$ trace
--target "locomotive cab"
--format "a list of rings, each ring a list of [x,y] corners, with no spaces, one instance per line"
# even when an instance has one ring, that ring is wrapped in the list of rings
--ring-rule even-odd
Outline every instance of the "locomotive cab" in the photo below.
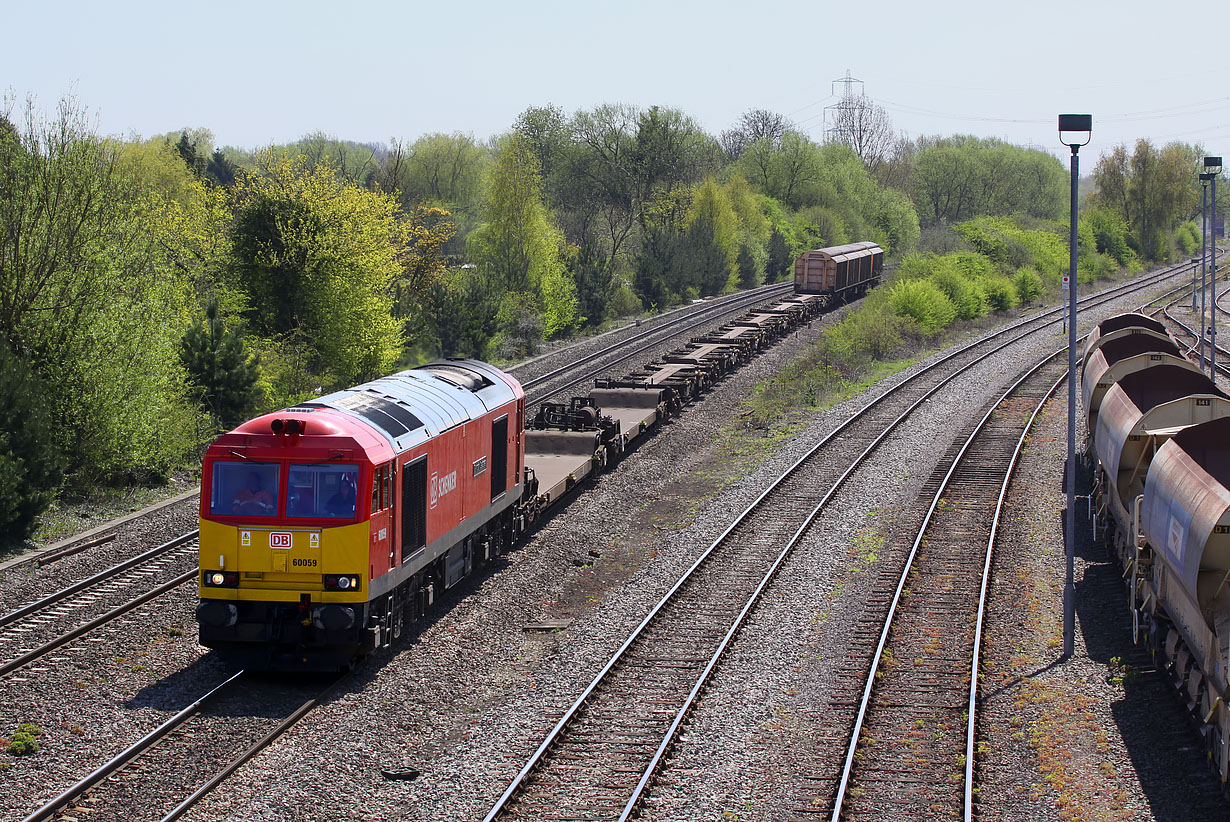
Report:
[[[369,534],[388,514],[380,511],[382,475],[376,469],[392,456],[391,450],[359,425],[347,425],[345,418],[316,415],[305,409],[292,409],[252,420],[218,439],[209,449],[204,460],[201,502],[200,602],[197,613],[202,644],[240,655],[244,663],[279,668],[279,657],[296,666],[314,663],[309,657],[342,658],[371,651],[378,637],[367,626],[367,589],[379,540]],[[257,649],[260,659],[253,659],[245,652]]]

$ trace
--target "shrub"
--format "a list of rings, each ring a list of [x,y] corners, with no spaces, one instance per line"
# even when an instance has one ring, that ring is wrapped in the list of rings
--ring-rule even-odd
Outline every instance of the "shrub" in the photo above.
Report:
[[[955,320],[957,312],[952,302],[934,283],[924,280],[911,280],[896,282],[890,290],[890,304],[897,315],[913,320],[925,334],[934,334],[949,326]]]
[[[1175,241],[1178,248],[1184,256],[1189,256],[1194,253],[1201,243],[1200,230],[1193,221],[1186,221],[1178,226],[1175,231]]]
[[[950,258],[944,258],[947,264],[939,268],[931,278],[931,282],[945,294],[951,302],[958,318],[965,320],[977,319],[987,313],[986,295],[977,281],[966,276],[951,264]]]
[[[1083,210],[1079,221],[1088,226],[1094,237],[1097,251],[1109,255],[1117,261],[1120,266],[1130,266],[1136,259],[1136,254],[1128,244],[1128,227],[1126,221],[1114,211],[1101,205]]]
[[[1084,254],[1078,261],[1078,283],[1085,284],[1092,284],[1095,280],[1110,278],[1117,272],[1119,267],[1113,259],[1106,254]]]
[[[1012,283],[1016,290],[1020,303],[1029,303],[1036,299],[1042,294],[1043,282],[1037,271],[1032,268],[1027,267],[1019,270],[1012,278]]]
[[[991,309],[998,312],[1006,312],[1016,307],[1019,302],[1018,293],[1013,281],[1005,277],[996,276],[982,280],[982,286]]]

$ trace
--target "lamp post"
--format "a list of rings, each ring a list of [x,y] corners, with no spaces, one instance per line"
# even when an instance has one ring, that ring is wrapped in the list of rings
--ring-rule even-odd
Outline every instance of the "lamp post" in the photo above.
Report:
[[[1067,491],[1067,506],[1065,550],[1066,556],[1066,572],[1064,592],[1064,658],[1071,658],[1074,652],[1075,616],[1074,560],[1075,548],[1075,501],[1076,381],[1077,295],[1079,148],[1091,140],[1092,116],[1088,114],[1061,114],[1057,117],[1060,142],[1071,149],[1070,244],[1070,259],[1068,291],[1068,446],[1066,479]]]
[[[1199,366],[1203,372],[1206,364],[1205,351],[1205,341],[1207,329],[1206,320],[1206,304],[1205,300],[1207,287],[1207,256],[1206,247],[1209,223],[1207,215],[1207,208],[1208,186],[1213,177],[1212,173],[1200,173],[1199,177],[1202,187],[1201,263],[1200,304],[1199,353]]]
[[[1216,272],[1217,268],[1216,261],[1217,250],[1216,241],[1217,237],[1216,226],[1216,181],[1222,170],[1222,158],[1218,156],[1205,156],[1204,165],[1207,173],[1211,174],[1210,218],[1210,276],[1211,290],[1210,321],[1210,378],[1216,383],[1216,366],[1217,352],[1216,343],[1217,325],[1216,321],[1217,299]]]

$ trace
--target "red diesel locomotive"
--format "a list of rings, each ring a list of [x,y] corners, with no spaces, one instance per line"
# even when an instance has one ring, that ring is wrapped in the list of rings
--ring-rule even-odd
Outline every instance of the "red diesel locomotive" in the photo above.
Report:
[[[441,590],[453,586],[478,563],[505,550],[523,527],[520,502],[525,489],[524,392],[517,381],[492,366],[473,360],[445,360],[408,370],[249,421],[211,443],[204,458],[200,516],[200,600],[197,610],[201,642],[247,666],[277,669],[330,669],[348,664],[399,635],[404,622],[419,616]]]

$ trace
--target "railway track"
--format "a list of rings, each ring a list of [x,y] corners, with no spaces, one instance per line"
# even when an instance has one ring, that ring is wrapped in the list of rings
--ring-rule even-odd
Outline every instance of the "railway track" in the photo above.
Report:
[[[981,417],[964,430],[926,483],[916,506],[922,513],[912,544],[895,548],[906,556],[899,576],[881,574],[871,600],[888,603],[886,610],[868,609],[852,634],[863,639],[878,638],[869,666],[840,679],[829,700],[835,709],[857,706],[847,729],[845,758],[839,769],[821,757],[810,780],[816,796],[794,812],[797,819],[857,820],[912,817],[973,819],[978,654],[993,550],[1006,491],[1028,430],[1037,415],[1066,377],[1065,348],[1040,362],[984,409]]]
[[[114,620],[154,598],[195,579],[197,561],[197,531],[192,531],[0,617],[0,676],[5,676],[82,636]]]
[[[346,677],[300,680],[272,679],[241,671],[221,683],[48,802],[31,812],[22,822],[86,817],[94,822],[106,820],[160,820],[168,822],[179,818],[222,781],[272,742],[331,694]]]
[[[882,395],[816,445],[771,485],[706,551],[646,617],[551,730],[485,817],[485,822],[501,818],[543,818],[628,819],[634,813],[699,693],[771,578],[844,482],[896,426],[955,376],[1028,335],[1059,321],[1059,309],[1015,323],[947,355]],[[1117,288],[1085,299],[1088,306],[1174,275],[1170,269],[1145,282]]]

